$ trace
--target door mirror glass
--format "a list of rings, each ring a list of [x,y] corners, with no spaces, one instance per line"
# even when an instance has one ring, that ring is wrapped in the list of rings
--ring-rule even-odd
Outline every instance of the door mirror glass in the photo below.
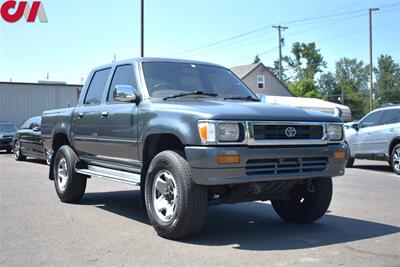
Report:
[[[137,102],[138,98],[137,89],[132,86],[128,85],[116,85],[113,92],[113,96],[114,100],[121,102]]]
[[[357,131],[359,130],[359,126],[358,123],[354,123],[351,127]]]

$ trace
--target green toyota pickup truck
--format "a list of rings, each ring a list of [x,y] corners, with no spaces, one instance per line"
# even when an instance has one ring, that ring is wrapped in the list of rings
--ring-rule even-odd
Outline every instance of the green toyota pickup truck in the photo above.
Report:
[[[348,151],[343,139],[343,126],[339,118],[322,113],[262,102],[230,70],[215,64],[194,61],[154,58],[137,58],[98,67],[91,72],[81,93],[78,105],[72,108],[44,111],[42,121],[42,137],[45,148],[51,155],[49,178],[54,181],[56,192],[62,202],[77,202],[83,198],[87,181],[89,177],[100,177],[139,185],[150,222],[160,236],[171,239],[180,239],[194,234],[201,229],[209,205],[247,201],[270,201],[277,214],[286,221],[300,223],[310,223],[320,218],[328,209],[332,195],[332,177],[343,175]]]

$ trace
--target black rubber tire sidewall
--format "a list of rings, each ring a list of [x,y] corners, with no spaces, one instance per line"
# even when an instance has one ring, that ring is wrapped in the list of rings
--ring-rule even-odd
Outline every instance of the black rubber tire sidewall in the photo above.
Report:
[[[315,190],[315,194],[309,195],[308,200],[309,200],[306,204],[307,197],[303,205],[293,204],[292,200],[271,200],[272,205],[274,209],[280,217],[286,221],[296,223],[310,223],[315,221],[322,217],[328,209],[332,198],[333,188],[331,178],[317,178],[312,180]],[[304,185],[300,185],[296,190],[303,190]]]
[[[174,151],[164,151],[155,156],[149,167],[145,184],[145,202],[149,220],[158,234],[163,237],[176,240],[190,236],[197,232],[201,227],[204,221],[207,208],[207,192],[205,187],[197,185],[192,182],[190,169],[185,159],[178,153]],[[165,222],[158,218],[155,212],[153,204],[152,188],[156,173],[163,169],[169,171],[174,177],[176,181],[177,191],[177,198],[179,198],[173,219],[169,222]]]
[[[86,187],[86,176],[79,174],[75,172],[75,164],[78,160],[78,156],[76,154],[73,149],[66,145],[63,145],[57,152],[54,161],[53,167],[54,181],[55,189],[60,200],[63,202],[71,203],[80,201],[84,194]],[[59,188],[57,174],[58,162],[63,158],[65,158],[67,166],[68,175],[69,177],[67,181],[66,187],[64,191],[61,191]]]

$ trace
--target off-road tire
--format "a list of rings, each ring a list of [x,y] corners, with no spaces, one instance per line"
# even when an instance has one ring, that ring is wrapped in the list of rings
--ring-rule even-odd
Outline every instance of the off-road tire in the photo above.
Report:
[[[54,161],[53,168],[55,189],[59,198],[62,202],[72,203],[77,202],[81,200],[85,192],[87,179],[86,176],[75,172],[75,163],[79,160],[77,155],[71,147],[64,145],[57,152]],[[59,173],[60,163],[63,159],[65,160],[66,172],[67,176],[66,181],[59,178]]]
[[[296,223],[310,223],[315,221],[322,217],[328,209],[332,198],[332,178],[316,178],[311,181],[314,192],[310,192],[306,183],[294,187],[291,193],[291,200],[271,200],[272,206],[279,216],[286,221]]]
[[[163,151],[154,157],[150,164],[146,177],[144,193],[145,193],[145,204],[149,219],[155,230],[160,236],[169,239],[177,240],[191,236],[200,230],[204,222],[207,210],[208,202],[207,187],[193,183],[190,169],[188,164],[181,152],[171,151]],[[173,177],[176,182],[176,196],[174,213],[168,222],[162,220],[157,213],[155,207],[155,201],[153,195],[154,192],[156,175],[164,171],[168,172]]]

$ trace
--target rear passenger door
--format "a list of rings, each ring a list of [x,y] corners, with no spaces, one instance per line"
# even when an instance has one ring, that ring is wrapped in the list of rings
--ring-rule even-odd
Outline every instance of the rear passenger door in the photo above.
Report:
[[[101,123],[99,123],[99,149],[98,158],[118,165],[126,165],[135,169],[139,169],[140,167],[138,148],[137,139],[138,141],[138,107],[136,103],[117,102],[113,97],[114,88],[118,85],[130,85],[137,89],[136,75],[132,64],[116,66],[111,82],[106,95],[104,104],[100,108]]]
[[[80,156],[91,158],[98,154],[98,127],[101,122],[100,113],[100,106],[102,98],[109,76],[111,68],[106,68],[94,72],[89,85],[82,105],[75,108],[73,113],[72,122],[72,137],[75,149],[79,152]]]

